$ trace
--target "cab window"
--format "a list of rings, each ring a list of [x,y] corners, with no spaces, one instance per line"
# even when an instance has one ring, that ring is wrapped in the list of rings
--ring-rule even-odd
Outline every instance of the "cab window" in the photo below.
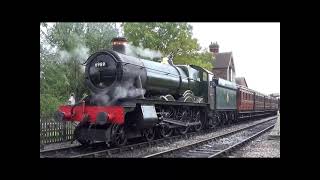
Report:
[[[203,80],[203,81],[207,81],[208,79],[208,74],[205,72],[203,72],[203,78],[202,76]]]

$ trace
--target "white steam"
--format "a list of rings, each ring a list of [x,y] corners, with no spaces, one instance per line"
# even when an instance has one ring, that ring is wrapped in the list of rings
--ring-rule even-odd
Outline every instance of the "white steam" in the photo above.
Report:
[[[124,82],[123,82],[112,87],[107,88],[103,91],[99,93],[96,93],[92,95],[92,100],[98,105],[111,105],[115,103],[120,99],[127,98],[136,98],[144,95],[146,91],[145,89],[141,88],[136,88],[134,85],[134,81],[132,80],[128,80]]]
[[[83,45],[80,45],[72,51],[73,57],[79,61],[79,62],[84,63],[87,59],[89,56],[89,48],[87,48],[87,47]]]
[[[128,79],[116,85],[107,88],[103,91],[95,94],[92,94],[92,100],[98,105],[112,105],[116,103],[119,99],[121,99],[130,98],[128,99],[140,97],[144,95],[146,91],[145,89],[135,87],[135,80],[133,79]],[[133,43],[130,43],[125,45],[126,56],[127,55],[137,57],[153,59],[162,57],[162,55],[160,51],[153,50],[146,48],[146,49],[141,46],[140,47],[136,47],[131,44]]]
[[[59,57],[62,62],[66,62],[71,60],[75,60],[80,64],[84,63],[89,56],[89,48],[88,48],[84,45],[83,44],[79,44],[79,45],[70,51],[62,50],[60,50],[58,51]],[[81,70],[84,74],[85,68],[85,66],[81,65]]]
[[[136,56],[151,58],[149,59],[160,58],[162,57],[162,55],[160,51],[152,50],[148,48],[144,49],[142,46],[138,47],[133,46],[132,43],[130,43],[125,45],[126,54],[130,56],[133,56],[138,57]]]

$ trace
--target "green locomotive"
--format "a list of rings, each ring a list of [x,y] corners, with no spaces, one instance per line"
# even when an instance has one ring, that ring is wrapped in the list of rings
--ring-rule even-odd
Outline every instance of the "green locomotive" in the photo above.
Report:
[[[120,146],[126,144],[128,138],[138,137],[143,136],[146,140],[150,141],[157,137],[166,137],[170,136],[174,133],[184,134],[190,131],[199,131],[204,128],[213,128],[219,125],[237,121],[237,87],[235,83],[214,77],[214,74],[207,70],[195,65],[174,65],[172,62],[172,56],[169,57],[169,64],[164,64],[126,55],[122,53],[111,50],[107,50],[97,52],[91,55],[86,62],[85,79],[86,85],[91,91],[91,95],[86,98],[82,101],[73,106],[60,106],[57,115],[57,119],[68,121],[78,121],[79,123],[74,133],[74,139],[79,141],[82,144],[86,144],[96,141],[103,141]]]

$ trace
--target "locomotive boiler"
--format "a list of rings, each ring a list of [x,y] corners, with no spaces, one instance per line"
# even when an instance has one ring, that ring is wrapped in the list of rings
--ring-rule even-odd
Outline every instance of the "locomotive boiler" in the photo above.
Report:
[[[168,64],[164,64],[152,61],[125,55],[112,50],[106,50],[104,51],[100,51],[95,53],[89,57],[86,64],[85,79],[87,86],[93,93],[110,92],[114,93],[115,88],[122,85],[129,86],[133,88],[143,88],[147,93],[140,96],[169,99],[177,99],[183,97],[183,94],[198,93],[199,91],[197,87],[200,81],[199,72],[190,66],[177,66]]]

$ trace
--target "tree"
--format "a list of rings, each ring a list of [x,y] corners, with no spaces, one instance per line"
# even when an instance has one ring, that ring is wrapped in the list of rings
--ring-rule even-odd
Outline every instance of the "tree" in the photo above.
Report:
[[[56,110],[59,104],[60,105],[66,103],[66,99],[69,93],[70,89],[70,81],[67,77],[67,66],[59,64],[53,61],[47,61],[44,69],[43,70],[43,78],[40,79],[40,114],[41,117],[51,117]]]
[[[203,52],[190,54],[184,55],[180,55],[176,56],[174,60],[175,64],[190,64],[199,66],[204,68],[210,71],[212,70],[213,64],[213,58],[212,53],[203,51],[205,52]]]
[[[57,46],[60,51],[68,55],[64,63],[69,67],[67,75],[67,79],[71,79],[70,84],[71,88],[75,93],[76,100],[77,99],[81,98],[83,93],[88,93],[85,87],[83,82],[84,78],[84,73],[81,69],[81,64],[88,58],[89,54],[102,49],[111,48],[111,41],[113,37],[117,36],[117,31],[115,28],[114,24],[106,23],[56,23],[50,31],[49,37],[52,42]],[[89,51],[85,52],[87,48]]]
[[[118,35],[118,31],[119,30],[115,29],[115,23],[88,23],[87,26],[87,30],[85,34],[85,40],[87,47],[91,48],[90,49],[90,53],[92,53],[102,49],[112,49],[111,40]]]
[[[199,46],[196,39],[192,38],[192,26],[186,23],[123,23],[122,25],[124,32],[125,37],[131,42],[132,42],[134,46],[141,46],[145,48],[149,48],[151,49],[158,50],[167,55],[171,52],[176,50],[178,47],[182,53],[189,53],[195,50],[199,50]]]
[[[84,71],[81,69],[85,68],[81,64],[90,54],[98,50],[112,47],[111,46],[111,39],[116,36],[118,32],[112,23],[56,23],[49,27],[48,23],[40,23],[40,110],[40,117],[51,117],[59,105],[66,103],[66,101],[71,92],[75,93],[77,100],[81,98],[84,93],[88,94],[88,90],[85,86],[84,81]]]
[[[175,55],[174,62],[176,64],[191,64],[198,65],[209,70],[213,69],[212,68],[212,54],[208,52],[200,52],[200,46],[195,38],[192,38],[192,26],[186,23],[169,23],[167,22],[163,23],[123,23],[122,25],[124,32],[125,37],[135,46],[142,46],[143,48],[147,48],[161,51],[166,57],[171,52],[175,52],[179,48],[179,53]]]
[[[89,50],[90,54],[99,50],[111,48],[111,42],[112,38],[116,37],[119,31],[115,27],[115,23],[56,23],[50,31],[49,39],[56,45],[57,45],[60,50],[65,50],[69,52],[75,48],[80,45],[85,45]]]

